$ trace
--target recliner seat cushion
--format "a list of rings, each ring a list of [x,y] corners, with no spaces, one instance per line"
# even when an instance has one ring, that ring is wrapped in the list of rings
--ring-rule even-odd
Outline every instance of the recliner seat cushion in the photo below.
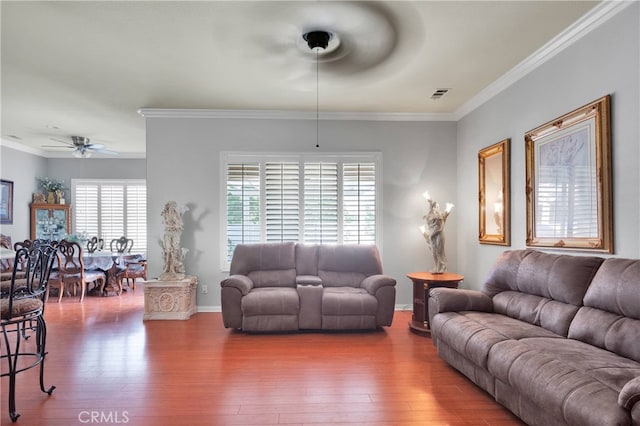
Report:
[[[533,336],[553,338],[561,338],[561,336],[531,324],[499,314],[467,311],[461,312],[447,312],[436,315],[431,326],[438,338],[459,353],[463,355],[479,367],[486,369],[489,352],[494,345],[505,340],[516,339]]]
[[[377,299],[365,290],[360,288],[346,287],[323,288],[322,303],[322,329],[340,330],[359,329],[376,329]]]
[[[297,315],[299,310],[299,301],[298,294],[295,288],[284,288],[271,287],[267,288],[258,288],[254,289],[241,299],[241,308],[244,316],[261,315],[290,314]]]
[[[322,311],[323,315],[371,315],[375,316],[377,311],[377,300],[374,296],[369,294],[366,290],[358,288],[346,287],[337,287],[333,288],[325,288],[322,297]]]
[[[629,413],[617,404],[618,393],[626,382],[640,373],[640,364],[587,344],[570,339],[527,338],[519,340],[505,340],[494,345],[489,354],[488,369],[496,378],[514,388],[553,415],[573,424],[629,424]]]

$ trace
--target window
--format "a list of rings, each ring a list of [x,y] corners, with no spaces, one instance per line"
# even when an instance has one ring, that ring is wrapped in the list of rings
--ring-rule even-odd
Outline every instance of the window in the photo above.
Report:
[[[72,180],[74,232],[85,234],[90,237],[97,236],[105,241],[105,245],[107,249],[111,240],[124,236],[134,241],[132,252],[141,253],[147,253],[147,241],[146,182],[142,180]]]
[[[226,241],[224,249],[223,268],[228,267],[235,245],[242,243],[275,242],[289,241],[322,244],[340,243],[377,244],[379,187],[377,170],[380,166],[380,154],[376,153],[333,155],[316,155],[310,154],[274,156],[270,155],[252,155],[236,153],[224,153],[222,158],[226,199],[223,234]]]

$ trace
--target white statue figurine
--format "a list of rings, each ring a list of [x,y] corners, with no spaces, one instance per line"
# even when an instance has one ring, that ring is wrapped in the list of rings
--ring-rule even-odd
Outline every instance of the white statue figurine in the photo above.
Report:
[[[432,200],[426,192],[425,197],[429,205],[429,209],[427,213],[423,218],[426,225],[421,227],[421,231],[433,256],[434,262],[434,267],[431,272],[435,274],[440,274],[446,272],[447,268],[447,261],[445,253],[445,245],[444,228],[447,218],[453,207],[453,204],[448,203],[444,212],[441,211],[438,203]]]
[[[183,223],[182,216],[188,209],[184,207],[179,208],[175,201],[168,201],[162,212],[162,222],[165,228],[163,240],[161,242],[163,250],[164,266],[163,271],[158,280],[165,281],[170,281],[185,279],[185,273],[183,260],[187,250],[180,247],[180,241],[183,228]]]

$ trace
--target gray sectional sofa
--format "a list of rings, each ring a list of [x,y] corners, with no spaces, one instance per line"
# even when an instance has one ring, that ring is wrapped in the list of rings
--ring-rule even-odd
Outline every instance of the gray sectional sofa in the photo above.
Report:
[[[481,291],[438,288],[430,291],[429,310],[432,337],[439,355],[527,423],[533,425],[640,425],[640,260],[548,254],[532,250],[506,251],[497,261]]]
[[[303,330],[362,330],[391,325],[395,306],[395,279],[383,274],[379,252],[375,246],[365,245],[309,245],[288,243],[242,244],[235,247],[230,268],[230,276],[221,282],[221,297],[223,322],[225,327],[251,332],[281,332]]]

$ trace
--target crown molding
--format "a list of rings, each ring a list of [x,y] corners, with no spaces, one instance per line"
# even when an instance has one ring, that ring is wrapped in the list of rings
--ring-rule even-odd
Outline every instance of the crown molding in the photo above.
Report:
[[[143,118],[190,118],[244,119],[305,120],[319,120],[355,121],[455,121],[454,115],[449,113],[399,113],[381,112],[377,113],[371,112],[320,112],[317,116],[315,111],[267,110],[227,110],[205,109],[175,109],[153,108],[142,108],[137,111]]]
[[[43,157],[47,157],[45,151],[35,148],[26,145],[21,143],[12,141],[5,138],[0,138],[0,146],[9,148],[26,153]]]
[[[632,4],[638,0],[604,0],[563,31],[524,60],[489,85],[455,111],[453,115],[455,122],[459,120],[543,64],[558,54]]]
[[[229,119],[267,119],[312,120],[318,119],[323,120],[376,121],[458,121],[471,112],[500,93],[549,60],[638,0],[604,0],[563,31],[509,71],[490,84],[452,113],[416,113],[372,112],[321,112],[316,116],[316,111],[264,110],[234,110],[142,108],[137,111],[143,118],[206,118]]]

